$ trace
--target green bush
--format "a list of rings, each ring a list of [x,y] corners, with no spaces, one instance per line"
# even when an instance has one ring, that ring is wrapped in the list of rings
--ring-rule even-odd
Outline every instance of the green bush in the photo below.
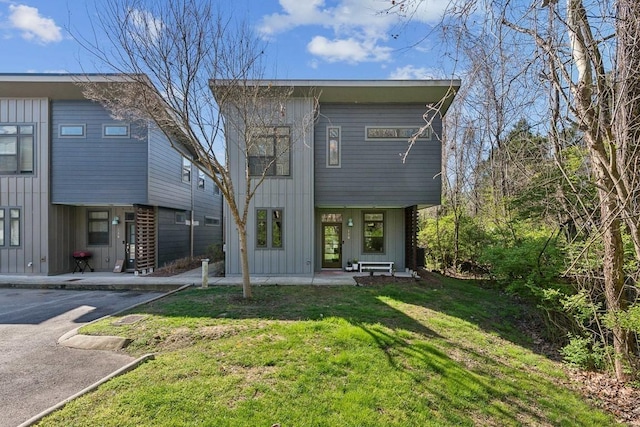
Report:
[[[574,366],[586,369],[600,369],[604,367],[606,354],[604,346],[599,342],[590,337],[576,336],[569,334],[569,343],[560,350],[566,362]]]

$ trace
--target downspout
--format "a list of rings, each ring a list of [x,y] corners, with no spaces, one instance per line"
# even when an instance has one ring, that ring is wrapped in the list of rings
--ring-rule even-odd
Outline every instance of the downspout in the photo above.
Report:
[[[195,220],[194,209],[195,204],[194,197],[195,197],[194,192],[194,182],[197,186],[197,181],[198,177],[196,176],[194,180],[193,169],[193,162],[191,165],[191,173],[192,171],[191,177],[192,177],[190,185],[191,189],[191,207],[190,230],[190,258],[194,258],[194,218]]]

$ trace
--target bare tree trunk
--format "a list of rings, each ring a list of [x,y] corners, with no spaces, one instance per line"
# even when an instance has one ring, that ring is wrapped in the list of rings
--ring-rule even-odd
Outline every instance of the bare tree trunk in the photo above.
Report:
[[[248,258],[246,227],[245,224],[243,224],[236,227],[238,228],[242,268],[243,286],[242,284],[244,298],[252,298],[252,292],[250,280],[250,274]]]

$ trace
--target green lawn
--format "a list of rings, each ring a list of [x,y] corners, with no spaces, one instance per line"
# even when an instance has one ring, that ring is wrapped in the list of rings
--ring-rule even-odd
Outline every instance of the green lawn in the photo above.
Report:
[[[274,426],[489,426],[599,426],[616,424],[612,418],[589,405],[579,394],[571,390],[562,366],[528,349],[528,340],[511,325],[522,315],[521,308],[500,292],[481,288],[473,283],[446,279],[441,284],[425,283],[353,287],[270,286],[254,288],[254,299],[244,302],[239,287],[218,287],[185,291],[133,310],[146,318],[130,326],[114,326],[115,317],[84,328],[83,333],[122,335],[134,340],[128,350],[133,356],[156,351],[158,356],[133,371],[113,380],[41,421],[44,426]]]

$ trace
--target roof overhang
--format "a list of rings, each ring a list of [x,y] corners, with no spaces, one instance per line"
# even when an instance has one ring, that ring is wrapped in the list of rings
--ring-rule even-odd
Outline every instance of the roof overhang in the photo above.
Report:
[[[83,93],[83,89],[80,84],[83,83],[101,83],[110,84],[132,80],[124,74],[39,74],[32,73],[18,74],[6,74],[0,73],[0,98],[46,98],[54,100],[79,100],[86,99]]]
[[[245,86],[278,87],[288,87],[293,89],[292,97],[298,97],[317,96],[319,103],[363,104],[440,104],[443,116],[448,109],[461,85],[461,81],[457,79],[449,80],[271,80],[242,82]],[[216,86],[227,86],[235,83],[227,81],[218,82],[211,81],[212,92],[216,93]]]

